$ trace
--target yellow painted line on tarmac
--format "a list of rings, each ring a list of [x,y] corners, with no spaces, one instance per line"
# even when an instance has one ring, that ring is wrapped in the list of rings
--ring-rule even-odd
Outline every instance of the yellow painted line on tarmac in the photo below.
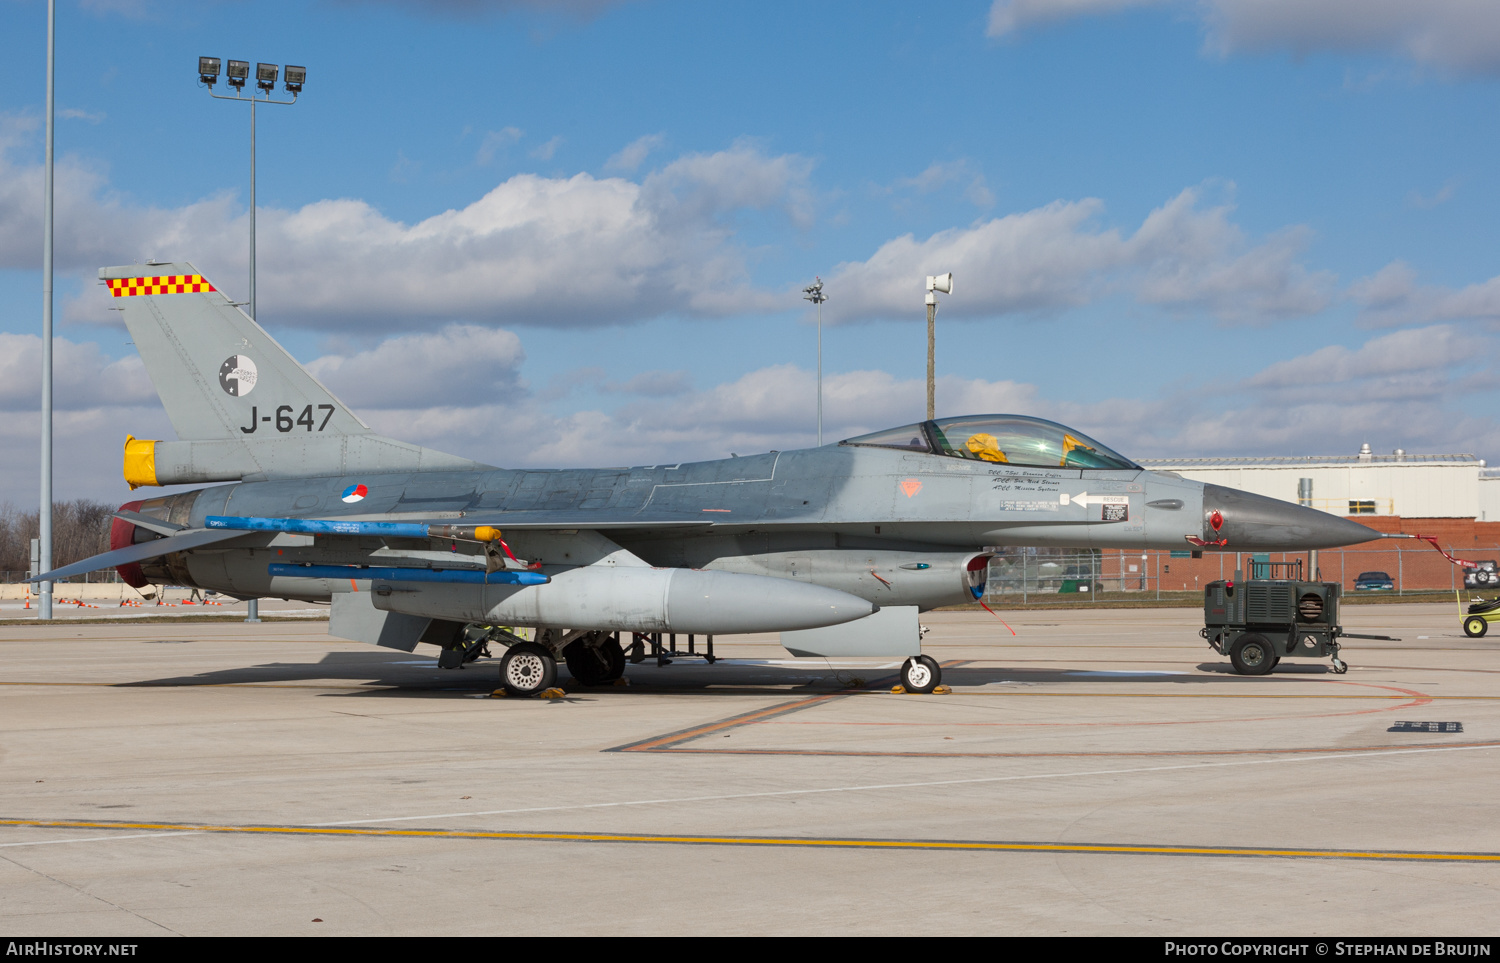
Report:
[[[1500,862],[1500,853],[1380,850],[1341,850],[1262,847],[1164,846],[1043,842],[745,836],[731,835],[537,832],[260,825],[137,823],[70,820],[0,819],[0,826],[52,828],[154,831],[158,832],[353,837],[414,838],[727,846],[992,852],[1061,853],[1092,855],[1145,855],[1338,859],[1371,861]]]
[[[1403,695],[1350,694],[1168,693],[1125,693],[1006,691],[978,691],[960,687],[954,689],[954,695],[977,696],[1033,697],[1139,698],[1162,699],[1166,698],[1203,699],[1287,699],[1320,700],[1345,699],[1404,700],[1412,697]],[[186,688],[328,688],[373,689],[367,684],[293,684],[249,682],[241,683],[186,683],[0,681],[0,686],[29,687],[105,687],[121,689]],[[1464,695],[1440,696],[1423,694],[1424,698],[1434,701],[1498,701],[1500,696]],[[884,691],[830,690],[826,695],[852,696],[861,695],[888,695]],[[387,688],[400,688],[392,684]],[[825,694],[813,698],[823,699]]]
[[[1296,699],[1317,700],[1340,699],[1371,699],[1398,700],[1412,698],[1406,695],[1354,694],[1198,693],[1043,692],[1020,690],[980,690],[958,687],[953,694],[972,695],[1034,697],[1135,698],[1230,699]],[[127,689],[162,688],[355,688],[368,689],[369,685],[268,683],[258,682],[226,683],[186,682],[157,683],[137,682],[74,682],[8,681],[0,680],[0,686],[31,687],[104,687]],[[808,701],[821,700],[827,696],[888,695],[882,691],[836,689],[812,698]],[[1500,696],[1429,696],[1423,696],[1434,701],[1453,700],[1500,700]]]

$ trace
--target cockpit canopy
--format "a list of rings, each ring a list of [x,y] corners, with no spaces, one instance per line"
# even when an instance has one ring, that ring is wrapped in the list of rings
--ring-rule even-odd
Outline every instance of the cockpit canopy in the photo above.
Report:
[[[1140,469],[1133,462],[1081,433],[1062,425],[1042,419],[1015,415],[993,414],[939,419],[873,433],[845,440],[840,444],[899,449],[1023,467],[1062,467],[1076,469]]]

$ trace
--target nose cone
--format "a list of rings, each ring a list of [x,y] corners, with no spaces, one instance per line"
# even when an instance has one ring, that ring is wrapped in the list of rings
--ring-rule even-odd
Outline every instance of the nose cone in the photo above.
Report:
[[[1337,547],[1365,542],[1381,537],[1379,533],[1363,525],[1316,510],[1280,500],[1207,483],[1204,488],[1204,537],[1208,542],[1227,538],[1226,550],[1302,551]],[[1216,533],[1211,521],[1216,511],[1223,521]]]

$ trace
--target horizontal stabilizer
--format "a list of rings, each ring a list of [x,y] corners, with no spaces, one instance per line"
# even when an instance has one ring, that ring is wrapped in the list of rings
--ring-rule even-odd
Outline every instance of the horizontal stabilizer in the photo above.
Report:
[[[501,585],[542,585],[551,581],[548,576],[535,572],[502,570],[488,573],[482,570],[468,569],[450,570],[413,568],[278,564],[269,564],[268,573],[273,576],[308,578],[324,578],[421,583],[463,583]]]
[[[112,513],[112,517],[120,519],[134,525],[164,536],[170,536],[186,529],[187,526],[165,521],[133,511],[121,510]]]
[[[198,529],[113,550],[42,574],[26,580],[31,583],[56,580],[108,568],[136,563],[180,551],[197,548],[244,535],[239,531],[212,530]]]

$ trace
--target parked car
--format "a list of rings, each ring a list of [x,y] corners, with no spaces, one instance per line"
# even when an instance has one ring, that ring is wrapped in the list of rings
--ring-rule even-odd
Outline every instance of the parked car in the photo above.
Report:
[[[1093,567],[1089,565],[1068,565],[1063,572],[1059,588],[1059,593],[1096,593],[1102,590],[1102,583],[1092,578],[1095,574]]]
[[[1354,581],[1354,590],[1359,591],[1376,591],[1383,590],[1392,592],[1395,588],[1394,583],[1388,573],[1381,571],[1369,571],[1358,574]]]
[[[1495,560],[1478,561],[1479,569],[1465,569],[1463,583],[1465,588],[1474,589],[1481,589],[1500,588],[1500,571]]]

